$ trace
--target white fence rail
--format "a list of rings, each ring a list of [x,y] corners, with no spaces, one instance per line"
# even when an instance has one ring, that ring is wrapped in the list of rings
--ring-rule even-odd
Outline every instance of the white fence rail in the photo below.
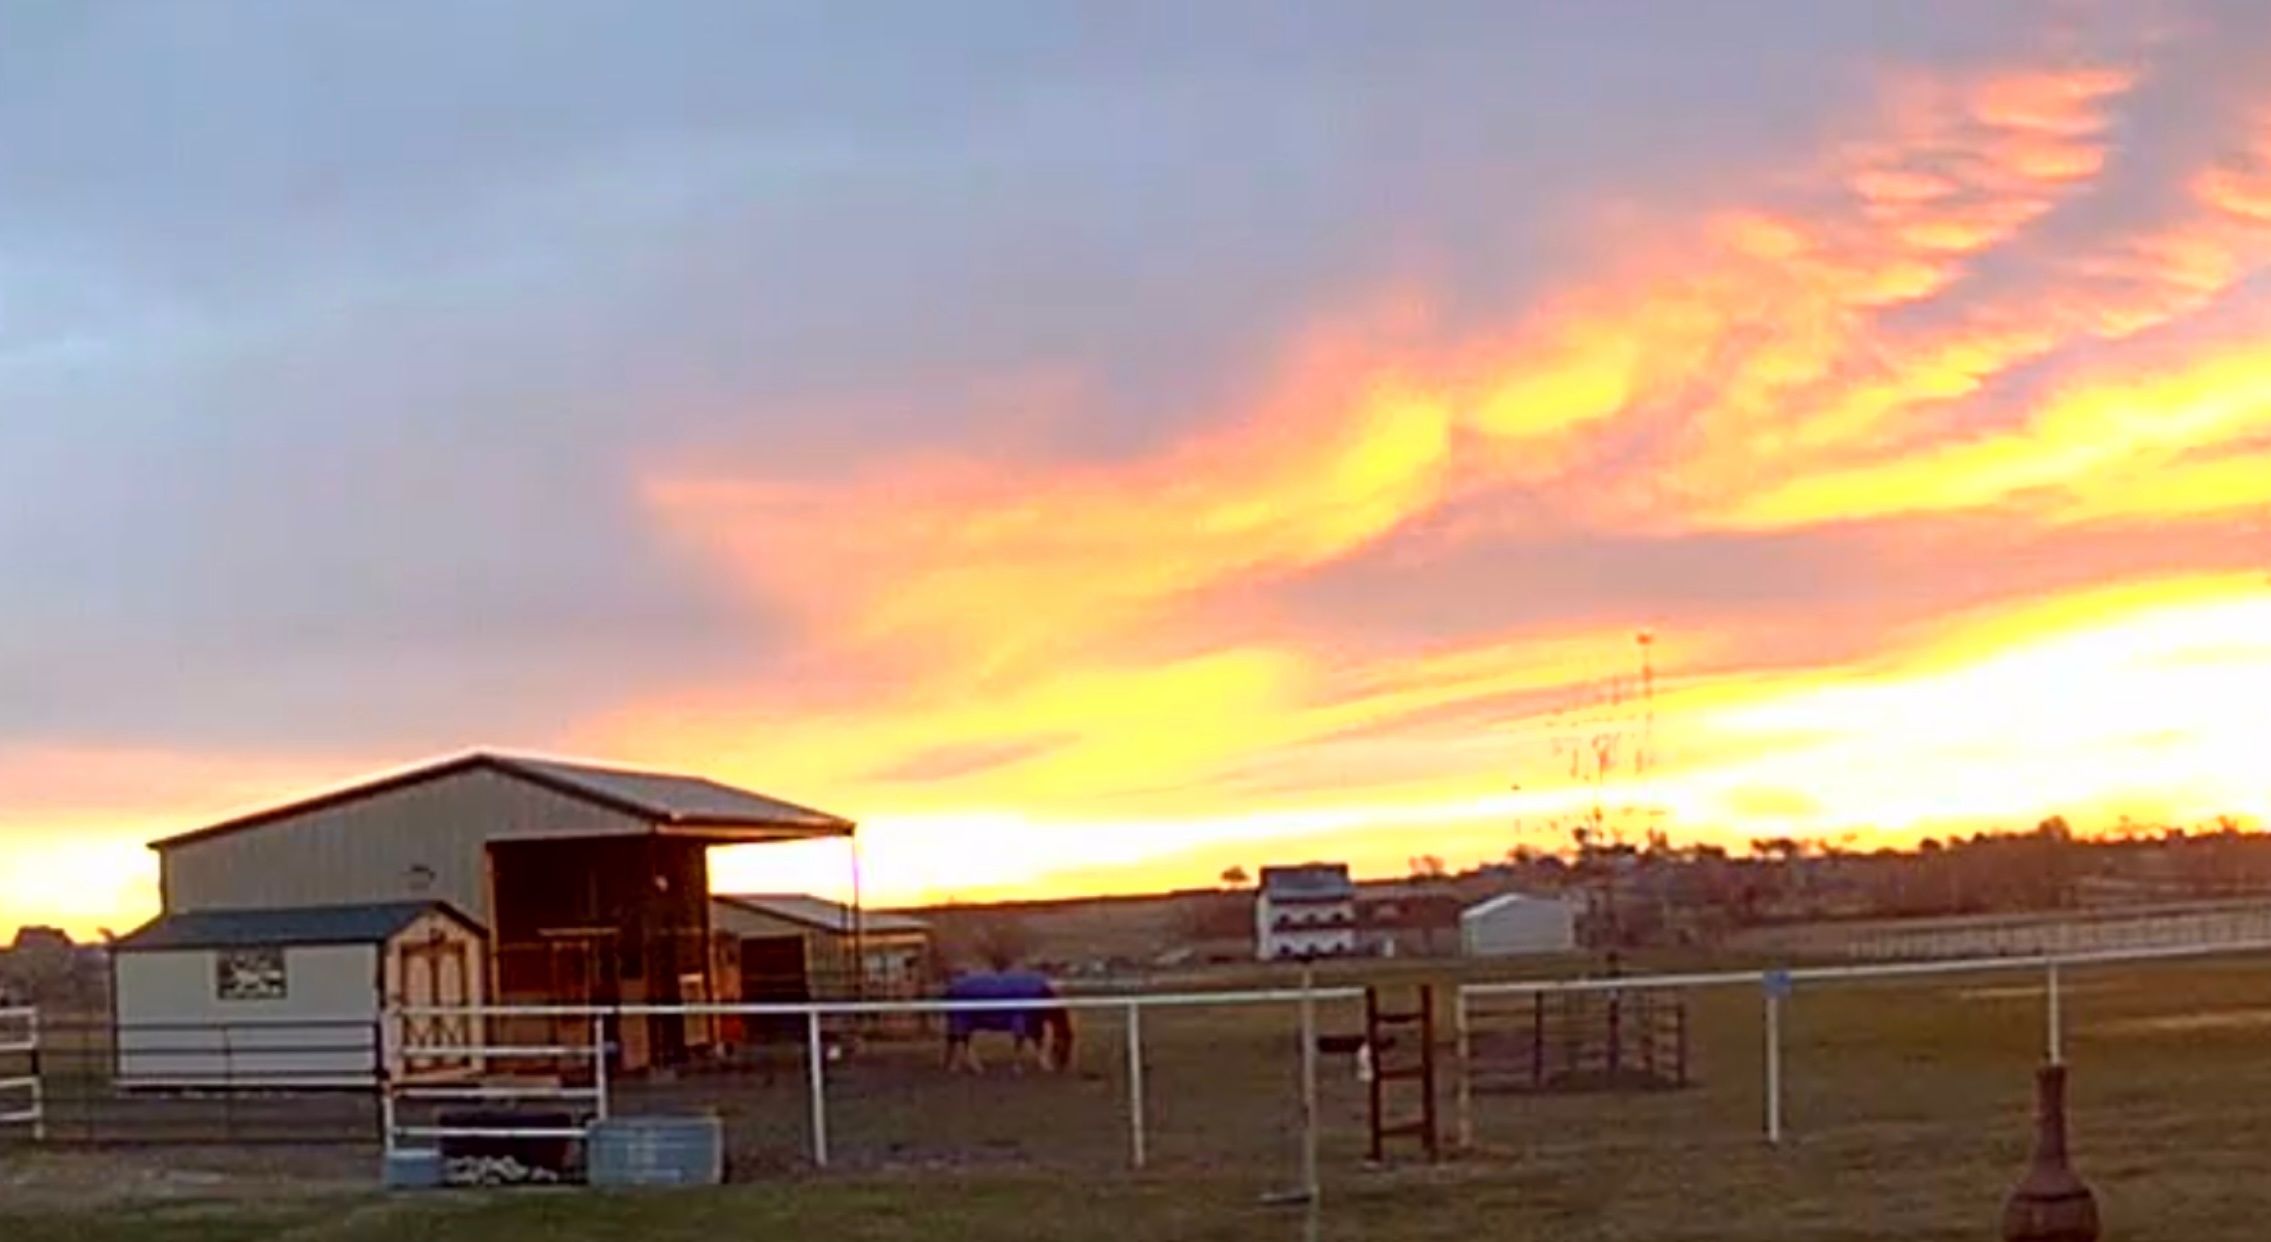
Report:
[[[1043,1000],[923,1000],[786,1003],[629,1004],[618,1006],[554,1006],[402,1007],[391,1012],[389,1025],[408,1020],[443,1017],[491,1020],[528,1019],[583,1019],[603,1023],[610,1019],[653,1017],[761,1018],[799,1017],[804,1020],[809,1110],[809,1157],[816,1168],[830,1164],[829,1111],[823,1019],[891,1014],[937,1014],[1032,1011],[1042,1009],[1119,1012],[1125,1023],[1128,1096],[1126,1103],[1129,1166],[1141,1170],[1149,1163],[1151,1135],[1146,1109],[1143,1015],[1148,1010],[1270,1006],[1298,1007],[1304,1042],[1315,1045],[1315,1006],[1321,1002],[1362,1000],[1362,987],[1305,987],[1300,988],[1126,995],[1069,995]],[[1302,1058],[1304,1127],[1302,1193],[1315,1196],[1316,1058],[1313,1050]],[[490,1059],[533,1054],[525,1048],[436,1048],[433,1055]],[[389,1105],[388,1134],[431,1136],[395,1127]]]
[[[1763,1065],[1765,1105],[1764,1132],[1768,1144],[1779,1144],[1784,1137],[1782,1016],[1785,1003],[1804,985],[1999,973],[2042,972],[2045,994],[2045,1056],[2051,1064],[2063,1063],[2065,1055],[2063,971],[2077,966],[2138,964],[2271,954],[2271,939],[2143,946],[2125,949],[1897,962],[1881,964],[1570,979],[1467,983],[1455,989],[1454,1028],[1459,1065],[1455,1123],[1461,1148],[1474,1146],[1472,1003],[1476,998],[1755,987],[1762,993],[1765,1042]]]
[[[35,1008],[0,1009],[0,1062],[20,1060],[25,1068],[21,1074],[0,1073],[0,1128],[28,1127],[35,1140],[44,1140],[46,1131],[44,1086],[40,1068],[41,1036],[40,1012]]]

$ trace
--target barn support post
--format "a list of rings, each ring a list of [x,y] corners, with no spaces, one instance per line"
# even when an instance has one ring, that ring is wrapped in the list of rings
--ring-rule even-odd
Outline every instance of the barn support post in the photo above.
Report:
[[[1145,1107],[1145,1095],[1140,1003],[1130,1001],[1126,1008],[1126,1037],[1128,1064],[1130,1147],[1131,1166],[1140,1171],[1146,1167],[1148,1158]]]
[[[2063,1065],[2064,1023],[2061,969],[2058,959],[2052,958],[2047,962],[2046,981],[2047,1063],[2054,1066]]]
[[[810,1099],[811,1153],[815,1167],[825,1169],[829,1163],[829,1148],[825,1094],[825,1054],[820,1010],[815,1007],[806,1010],[808,1076]]]

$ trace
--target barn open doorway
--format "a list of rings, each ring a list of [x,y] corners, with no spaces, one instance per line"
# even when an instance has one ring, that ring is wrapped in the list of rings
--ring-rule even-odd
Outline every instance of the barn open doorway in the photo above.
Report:
[[[745,1001],[761,1004],[803,1004],[813,1000],[805,937],[792,935],[743,938],[740,942],[741,989]],[[801,1042],[806,1036],[803,1020],[795,1015],[753,1015],[747,1030],[753,1043]]]
[[[494,925],[496,991],[505,1005],[585,1005],[603,1007],[698,1003],[714,995],[709,952],[707,844],[698,840],[643,836],[494,841],[487,847]],[[691,1024],[682,1015],[626,1016],[616,1020],[618,1069],[631,1070],[682,1064],[707,1049],[713,1038],[707,1023]]]

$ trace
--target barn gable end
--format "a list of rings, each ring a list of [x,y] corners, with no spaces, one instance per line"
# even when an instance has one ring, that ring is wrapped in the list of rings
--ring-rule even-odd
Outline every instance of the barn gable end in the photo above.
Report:
[[[648,823],[636,816],[483,766],[467,766],[360,796],[321,800],[239,827],[160,842],[161,882],[166,910],[183,912],[260,907],[308,907],[413,900],[443,900],[487,927],[493,915],[484,858],[487,841],[620,835],[645,831]]]

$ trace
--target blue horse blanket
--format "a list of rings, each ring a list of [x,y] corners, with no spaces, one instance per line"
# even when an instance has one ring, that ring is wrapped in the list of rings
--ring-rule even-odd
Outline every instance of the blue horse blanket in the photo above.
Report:
[[[1055,1001],[1059,993],[1047,977],[1033,971],[1009,971],[996,973],[970,973],[951,980],[945,992],[949,1001]],[[1038,1042],[1043,1038],[1045,1010],[1054,1006],[1038,1006],[1031,1008],[1007,1008],[976,1011],[963,1010],[951,1011],[947,1014],[948,1039],[962,1042],[978,1031],[1008,1032],[1018,1039]]]

